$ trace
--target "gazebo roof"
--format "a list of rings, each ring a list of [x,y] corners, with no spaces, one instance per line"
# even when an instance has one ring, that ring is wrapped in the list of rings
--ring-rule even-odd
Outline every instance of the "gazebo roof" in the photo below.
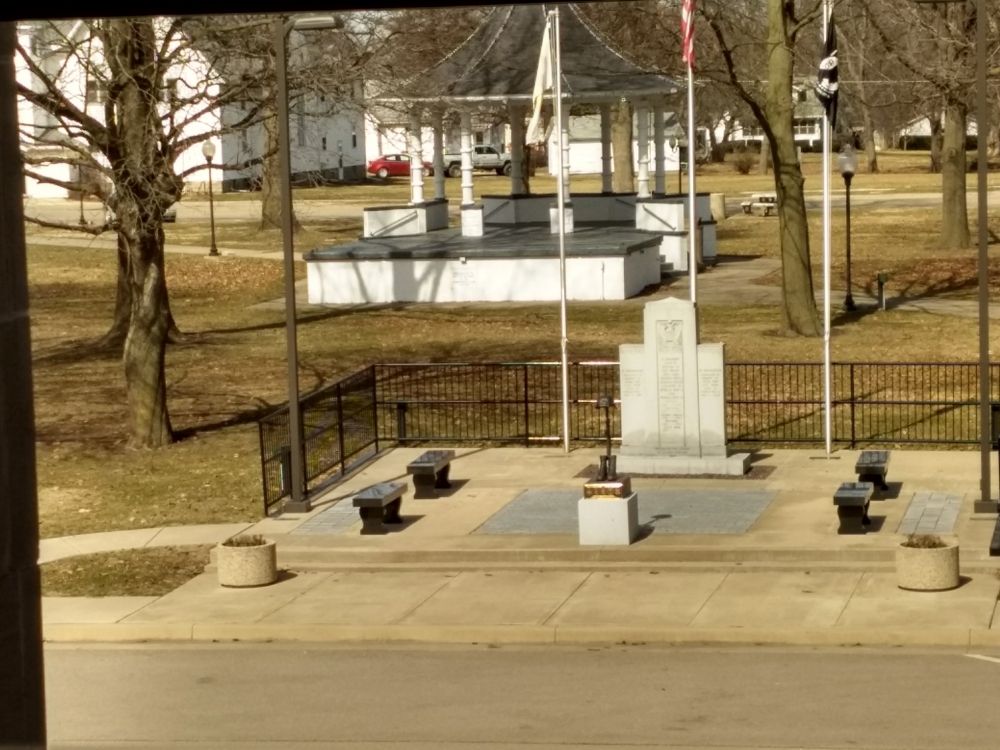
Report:
[[[551,4],[497,6],[471,36],[437,65],[378,97],[382,100],[476,102],[515,100],[531,100],[547,12],[556,7]],[[559,4],[563,96],[578,102],[614,101],[626,96],[662,96],[676,94],[681,87],[673,79],[644,70],[615,49],[579,12],[573,4]]]

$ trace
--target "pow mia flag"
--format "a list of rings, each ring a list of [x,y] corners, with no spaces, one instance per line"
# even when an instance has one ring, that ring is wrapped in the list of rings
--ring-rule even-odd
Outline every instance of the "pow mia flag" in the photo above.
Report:
[[[833,16],[831,12],[828,25],[823,58],[819,65],[818,78],[816,86],[816,93],[818,98],[823,105],[832,128],[835,128],[838,102],[838,77],[837,42]]]

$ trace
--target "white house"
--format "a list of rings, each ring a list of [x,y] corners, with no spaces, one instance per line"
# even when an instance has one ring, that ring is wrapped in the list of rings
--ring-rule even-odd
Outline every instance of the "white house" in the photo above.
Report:
[[[383,155],[409,154],[407,116],[386,106],[369,106],[365,118],[366,160],[370,162]],[[509,129],[505,126],[496,124],[494,120],[486,116],[473,116],[473,145],[493,145],[503,149],[505,143],[509,143]],[[460,149],[460,129],[457,116],[446,117],[444,123],[444,142],[446,153],[458,153]],[[423,158],[430,164],[433,160],[433,129],[430,121],[423,121],[421,132]]]
[[[601,122],[599,114],[571,115],[568,121],[570,174],[601,174],[602,168]],[[686,145],[686,137],[675,113],[665,113],[664,169],[668,172],[677,172],[681,161],[687,159],[680,149]],[[655,136],[653,111],[648,111],[648,148],[649,168],[651,175],[655,167]],[[548,170],[550,175],[556,175],[557,162],[555,157],[558,141],[558,135],[553,126],[548,141]],[[633,167],[637,172],[639,161],[638,124],[638,112],[633,115]],[[612,169],[615,161],[612,154]]]
[[[917,149],[930,149],[931,123],[929,116],[921,116],[911,120],[899,129],[897,136],[899,147],[904,150],[908,148]],[[966,135],[972,142],[968,144],[971,148],[975,143],[978,132],[974,115],[969,115],[966,119]],[[942,112],[940,121],[943,127],[944,117]]]
[[[170,97],[177,97],[174,117],[176,121],[190,120],[181,130],[180,139],[210,133],[217,149],[212,177],[215,190],[249,187],[260,174],[260,164],[241,169],[226,169],[259,158],[264,151],[263,126],[259,124],[235,133],[224,129],[241,120],[246,110],[238,104],[207,108],[204,101],[188,105],[186,101],[202,90],[209,100],[219,95],[219,76],[212,72],[203,54],[186,44],[165,77],[162,114],[168,116]],[[327,103],[321,98],[300,103],[290,117],[293,179],[353,179],[363,176],[365,163],[364,127],[359,90],[346,92],[345,102]],[[48,22],[25,22],[18,25],[19,43],[74,104],[99,121],[103,121],[107,87],[100,42],[82,21],[56,21],[54,27]],[[65,162],[74,153],[65,145],[67,136],[48,112],[19,97],[18,110],[24,153],[47,162],[31,169],[58,183],[79,183],[80,172]],[[173,166],[178,175],[194,169],[185,179],[189,189],[205,190],[208,174],[199,142],[178,155]],[[26,177],[25,195],[38,198],[68,198],[72,192],[66,186]],[[21,55],[15,55],[18,82],[37,91],[43,82],[29,70]],[[100,154],[94,156],[98,163],[107,165]]]
[[[365,172],[366,139],[363,106],[359,87],[335,101],[324,96],[302,97],[291,106],[289,129],[292,179],[296,182],[319,182],[363,179]],[[222,122],[227,128],[221,139],[223,163],[230,166],[223,173],[223,192],[253,189],[260,180],[261,164],[243,165],[264,153],[266,136],[261,123],[234,131],[231,127],[245,117],[248,105],[228,105],[222,108]]]
[[[58,87],[70,102],[98,121],[103,121],[107,87],[101,42],[83,21],[68,20],[49,22],[24,22],[18,24],[18,41],[32,59]],[[18,107],[22,149],[26,155],[47,162],[30,167],[42,176],[61,183],[77,183],[81,176],[78,168],[63,161],[74,156],[73,143],[78,149],[84,142],[79,138],[72,140],[47,111],[19,96]],[[217,95],[218,86],[211,83],[207,66],[195,50],[186,49],[171,67],[163,97],[163,115],[169,111],[168,96],[186,97],[206,87],[209,96]],[[178,107],[175,119],[192,118],[182,131],[182,138],[219,130],[219,117],[215,111],[194,118],[198,105]],[[67,186],[25,177],[25,195],[39,198],[68,198],[72,192]],[[175,161],[175,169],[178,174],[205,163],[200,143],[178,155]],[[19,83],[37,92],[43,84],[42,79],[31,71],[19,54],[15,54],[16,77]],[[191,174],[190,182],[204,187],[207,177],[206,170]],[[101,154],[94,154],[95,161],[106,166],[107,162]],[[219,149],[219,138],[211,138]]]
[[[793,123],[794,138],[803,150],[819,150],[822,138],[822,123],[825,113],[822,103],[817,98],[812,84],[793,84],[793,102],[794,106]],[[731,123],[730,143],[741,143],[745,145],[752,143],[760,144],[764,138],[763,129],[755,122],[744,124],[737,120]],[[726,125],[724,121],[717,124],[715,131],[717,141],[721,141],[724,136]]]

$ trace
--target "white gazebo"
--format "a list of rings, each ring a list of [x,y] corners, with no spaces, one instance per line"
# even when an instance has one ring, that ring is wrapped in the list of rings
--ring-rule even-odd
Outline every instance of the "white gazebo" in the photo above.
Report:
[[[409,203],[365,209],[364,236],[351,245],[320,249],[307,254],[311,303],[357,302],[513,300],[558,300],[559,284],[542,284],[558,266],[554,194],[529,193],[524,176],[525,136],[548,5],[517,5],[496,7],[477,30],[439,64],[373,99],[408,115],[411,168]],[[667,194],[664,126],[666,105],[680,94],[679,83],[641,68],[612,46],[572,5],[560,5],[560,21],[564,135],[573,105],[597,106],[601,116],[602,192],[573,194],[570,183],[569,138],[564,136],[564,167],[562,177],[567,198],[567,231],[574,234],[567,247],[567,292],[569,299],[623,299],[660,280],[661,265],[687,271],[685,196]],[[509,122],[511,133],[510,193],[474,196],[472,120],[477,113],[500,115]],[[612,192],[611,104],[627,98],[637,111],[639,157],[636,193]],[[456,118],[461,126],[461,226],[450,229],[445,185],[444,138],[446,124]],[[714,257],[715,240],[708,195],[698,197],[698,209],[703,258]],[[432,194],[426,187],[422,155],[423,127],[430,123],[434,145]],[[649,141],[654,145],[651,169]]]

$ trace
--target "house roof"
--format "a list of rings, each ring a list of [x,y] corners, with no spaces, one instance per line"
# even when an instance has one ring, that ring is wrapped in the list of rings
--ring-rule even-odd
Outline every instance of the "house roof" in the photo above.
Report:
[[[464,42],[437,65],[377,97],[384,100],[427,101],[479,101],[530,100],[532,96],[547,13],[557,6],[559,10],[563,95],[575,101],[611,101],[626,96],[659,96],[676,94],[681,86],[672,79],[643,69],[613,47],[579,12],[573,4],[501,5],[491,11],[481,26]]]

